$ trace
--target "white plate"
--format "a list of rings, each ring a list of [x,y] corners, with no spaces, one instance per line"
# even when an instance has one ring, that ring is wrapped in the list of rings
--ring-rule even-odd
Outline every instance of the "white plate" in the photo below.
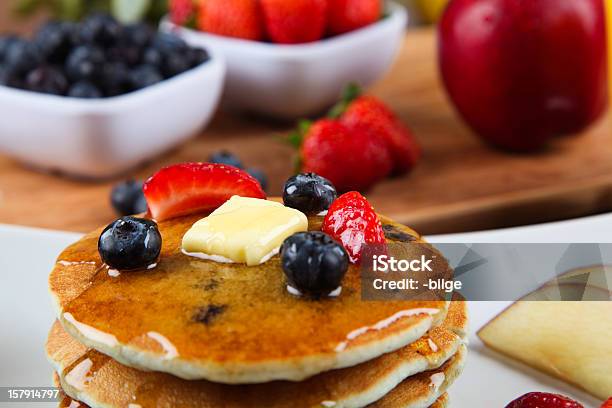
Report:
[[[0,336],[0,387],[47,387],[51,385],[52,370],[46,359],[44,351],[45,340],[54,317],[50,299],[47,289],[47,276],[61,250],[69,244],[79,238],[78,234],[55,232],[51,231],[9,226],[0,226],[0,326],[3,332]],[[57,404],[36,403],[36,408],[57,407]],[[9,404],[0,402],[0,406],[26,407],[27,404]]]
[[[228,69],[224,100],[234,107],[287,119],[318,114],[337,101],[344,87],[350,82],[357,82],[364,86],[370,85],[388,70],[395,58],[403,39],[408,16],[405,8],[390,1],[388,7],[389,15],[378,22],[355,31],[316,42],[293,45],[282,45],[223,37],[176,26],[166,19],[159,29],[179,34],[191,45],[207,47],[221,54],[227,62]]]
[[[5,330],[0,337],[0,386],[49,386],[52,371],[44,355],[44,344],[48,330],[54,318],[47,289],[47,276],[61,250],[80,236],[74,234],[7,226],[0,226],[0,325]],[[465,372],[451,390],[451,405],[459,408],[502,407],[515,398],[529,391],[545,391],[561,393],[579,400],[588,408],[599,407],[599,402],[577,389],[518,363],[513,362],[485,348],[475,335],[476,331],[506,306],[510,302],[470,302],[471,321],[470,352]],[[433,237],[434,242],[520,242],[528,239],[534,242],[604,242],[609,239],[604,232],[612,230],[612,214],[571,221],[494,231]],[[14,404],[16,408],[25,404]],[[42,408],[48,405],[36,404]],[[0,403],[1,407],[10,406]]]

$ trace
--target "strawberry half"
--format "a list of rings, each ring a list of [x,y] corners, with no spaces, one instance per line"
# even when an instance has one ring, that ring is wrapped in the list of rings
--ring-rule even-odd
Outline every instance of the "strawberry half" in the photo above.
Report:
[[[214,210],[234,195],[265,199],[266,195],[257,180],[244,171],[228,165],[205,163],[184,163],[163,168],[145,182],[143,189],[150,213],[155,220],[160,221],[175,217],[198,212],[206,212]]]
[[[584,408],[583,405],[569,398],[562,395],[542,392],[530,392],[509,403],[505,408]]]
[[[612,397],[609,398],[609,399],[602,404],[601,408],[612,408]]]
[[[353,191],[342,195],[332,203],[324,219],[321,230],[334,238],[340,242],[348,253],[351,263],[360,263],[363,249],[365,244],[385,244],[386,242],[381,223],[377,215],[372,207],[366,199],[360,193]]]

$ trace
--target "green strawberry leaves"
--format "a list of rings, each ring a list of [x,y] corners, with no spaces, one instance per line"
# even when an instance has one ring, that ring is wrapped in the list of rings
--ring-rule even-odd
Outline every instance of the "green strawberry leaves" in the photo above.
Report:
[[[362,89],[360,85],[354,82],[350,82],[345,88],[342,94],[341,100],[337,104],[332,107],[327,116],[332,119],[337,119],[342,116],[347,109],[350,104],[362,94]]]
[[[362,94],[362,89],[360,85],[354,82],[348,83],[343,91],[341,99],[338,103],[331,108],[327,115],[328,118],[333,119],[337,119],[341,117],[347,109],[350,104]],[[283,139],[287,143],[292,146],[298,151],[301,147],[313,123],[313,121],[303,119],[298,121],[297,128]],[[302,165],[302,159],[299,153],[297,154],[294,163],[294,168],[296,173],[300,172]]]

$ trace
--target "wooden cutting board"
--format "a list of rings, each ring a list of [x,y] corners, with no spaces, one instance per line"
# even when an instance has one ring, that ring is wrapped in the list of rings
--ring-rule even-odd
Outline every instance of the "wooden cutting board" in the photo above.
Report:
[[[541,222],[608,211],[612,209],[612,125],[606,116],[584,134],[557,140],[545,152],[529,155],[519,155],[503,153],[486,146],[469,131],[454,112],[445,95],[437,73],[435,32],[431,29],[419,29],[408,33],[398,59],[391,72],[370,91],[384,99],[414,131],[424,150],[423,160],[413,173],[405,177],[385,181],[368,192],[367,196],[378,211],[408,224],[425,233],[455,232]],[[73,231],[87,231],[111,221],[115,217],[109,203],[110,188],[118,179],[96,183],[66,179],[58,176],[38,173],[0,155],[0,222]],[[270,176],[270,195],[278,195],[292,168],[292,149],[279,141],[279,135],[287,133],[291,125],[223,113],[218,115],[210,127],[195,139],[127,176],[146,177],[162,165],[184,161],[205,161],[211,152],[224,148],[238,154],[248,166],[261,167]]]

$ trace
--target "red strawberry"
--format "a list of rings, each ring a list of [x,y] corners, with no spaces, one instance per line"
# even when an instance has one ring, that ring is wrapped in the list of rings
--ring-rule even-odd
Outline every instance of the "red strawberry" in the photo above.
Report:
[[[360,190],[365,190],[388,175],[391,169],[391,160],[389,152],[384,141],[358,129],[350,130],[339,121],[327,119],[323,119],[313,123],[306,132],[301,149],[302,171],[316,173],[330,180],[339,191]]]
[[[585,408],[581,404],[567,397],[561,395],[541,392],[532,392],[524,395],[513,401],[505,407],[508,408]]]
[[[257,0],[200,0],[200,7],[198,19],[198,28],[203,31],[218,35],[251,40],[262,40],[264,32],[263,27],[263,21],[259,4]]]
[[[612,397],[609,398],[609,399],[602,404],[601,408],[612,408]]]
[[[184,163],[163,168],[146,181],[143,188],[149,210],[153,218],[159,221],[187,214],[214,210],[234,195],[239,195],[244,197],[267,198],[259,183],[247,173],[234,167],[220,164],[202,163]]]
[[[343,246],[346,250],[352,263],[359,263],[361,259],[364,244],[385,244],[386,241],[380,220],[372,207],[366,199],[359,193],[354,191],[345,194],[336,199],[330,207],[327,214],[324,219],[321,230],[341,242]]]
[[[382,101],[372,96],[360,96],[349,103],[339,120],[352,130],[360,129],[373,135],[382,138],[387,145],[392,157],[394,174],[401,174],[405,173],[414,167],[419,159],[421,154],[420,148],[411,132]]]
[[[190,19],[194,16],[195,10],[194,0],[169,0],[169,9],[170,17],[172,22],[178,25],[184,25],[188,23]]]
[[[327,0],[261,0],[261,3],[268,35],[273,42],[286,44],[305,43],[320,40],[324,35],[326,24]]]
[[[380,19],[382,15],[382,4],[381,0],[329,0],[328,13],[328,25],[330,33],[334,35],[340,34],[352,31],[357,29],[374,23]]]

